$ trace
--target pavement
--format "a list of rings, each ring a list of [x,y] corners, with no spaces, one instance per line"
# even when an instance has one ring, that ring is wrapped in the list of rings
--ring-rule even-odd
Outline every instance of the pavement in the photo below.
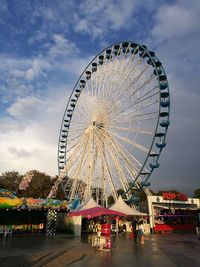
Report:
[[[129,266],[146,267],[200,267],[200,241],[194,233],[172,233],[168,234],[163,234],[147,235],[145,238],[145,244],[143,245],[134,243],[128,236],[112,237],[112,249],[109,251],[99,251],[91,246],[86,239],[64,235],[57,235],[52,237],[38,236],[15,236],[4,238],[0,236],[0,267],[58,267],[63,267],[67,266],[76,267],[131,267]]]

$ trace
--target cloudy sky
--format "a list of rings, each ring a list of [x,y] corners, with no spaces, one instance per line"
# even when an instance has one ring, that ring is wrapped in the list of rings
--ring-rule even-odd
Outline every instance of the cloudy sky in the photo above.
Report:
[[[181,0],[177,1],[169,0],[100,0],[62,0],[43,1],[19,0],[0,0],[0,172],[16,170],[23,174],[29,170],[36,169],[51,175],[57,174],[57,146],[60,127],[68,97],[81,73],[92,58],[109,44],[116,43],[123,40],[128,40],[147,45],[149,49],[154,50],[162,62],[167,74],[170,86],[171,100],[171,122],[167,138],[167,146],[161,155],[160,168],[154,171],[151,177],[152,189],[175,189],[192,195],[194,190],[200,186],[199,166],[200,162],[200,104],[200,54],[198,50],[200,46],[200,0]]]

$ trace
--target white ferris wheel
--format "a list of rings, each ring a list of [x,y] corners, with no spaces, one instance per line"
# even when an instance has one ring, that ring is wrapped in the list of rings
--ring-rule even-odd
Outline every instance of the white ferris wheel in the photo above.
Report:
[[[71,202],[77,197],[82,200],[96,193],[96,198],[102,205],[107,206],[108,195],[116,200],[118,196],[117,190],[122,188],[127,199],[132,197],[131,188],[145,188],[150,185],[149,178],[153,170],[159,167],[158,159],[162,150],[166,145],[165,139],[169,123],[169,112],[170,102],[167,78],[161,63],[153,51],[148,50],[146,46],[126,41],[109,46],[102,51],[90,62],[81,75],[72,92],[66,107],[61,126],[58,147],[58,160],[59,176],[48,197],[53,197],[60,183],[68,198]]]

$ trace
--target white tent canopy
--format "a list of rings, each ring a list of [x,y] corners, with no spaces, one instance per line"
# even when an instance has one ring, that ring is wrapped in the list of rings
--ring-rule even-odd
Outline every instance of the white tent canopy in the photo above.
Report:
[[[84,201],[84,203],[79,206],[78,210],[83,210],[92,208],[97,207],[102,207],[92,198],[94,197],[90,197]]]
[[[148,214],[144,213],[143,213],[139,211],[137,211],[135,207],[133,208],[132,208],[125,203],[121,196],[119,196],[115,203],[114,203],[109,209],[125,213],[125,214],[135,216],[145,216]]]

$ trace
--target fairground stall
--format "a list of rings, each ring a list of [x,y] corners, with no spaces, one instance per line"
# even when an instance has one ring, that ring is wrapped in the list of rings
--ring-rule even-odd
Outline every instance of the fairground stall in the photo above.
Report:
[[[55,233],[57,217],[57,213],[69,211],[66,201],[57,200],[53,199],[46,199],[22,198],[18,198],[14,192],[4,189],[0,189],[0,234],[4,235],[5,238],[7,235],[20,234],[42,234],[51,235]]]
[[[154,233],[160,232],[179,231],[195,231],[195,229],[199,219],[198,216],[200,205],[200,200],[196,198],[188,198],[188,196],[184,194],[178,193],[171,193],[167,192],[162,194],[162,196],[148,196],[148,202],[149,216],[151,232]]]

